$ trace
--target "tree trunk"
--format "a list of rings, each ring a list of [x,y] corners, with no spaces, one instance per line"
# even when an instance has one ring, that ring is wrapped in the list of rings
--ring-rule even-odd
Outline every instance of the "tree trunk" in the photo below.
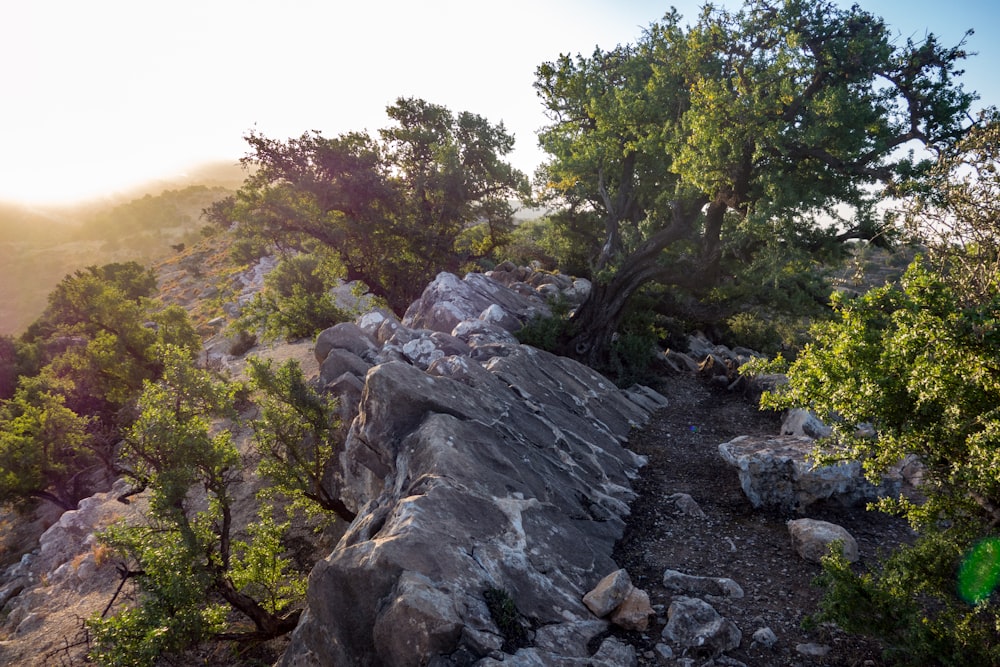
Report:
[[[703,273],[708,284],[714,285],[718,278],[721,256],[721,235],[725,214],[728,208],[727,204],[721,196],[711,202],[706,210],[705,227],[702,248]]]
[[[694,224],[706,202],[701,199],[688,202],[685,206],[675,205],[671,224],[648,238],[630,255],[622,261],[620,267],[608,283],[595,283],[589,296],[573,315],[570,321],[571,336],[563,347],[562,352],[594,368],[606,368],[610,359],[610,350],[613,337],[624,315],[626,305],[635,292],[665,272],[658,262],[659,254],[673,243],[688,237],[694,231]]]
[[[616,197],[612,198],[609,192],[603,170],[599,174],[598,190],[605,210],[605,235],[606,239],[596,265],[598,271],[602,270],[611,264],[622,250],[621,227],[622,223],[630,219],[634,212],[635,201],[634,194],[634,176],[636,157],[636,152],[628,152],[623,161],[621,182]]]
[[[257,636],[263,639],[269,639],[281,636],[294,630],[298,622],[301,612],[297,610],[283,616],[270,613],[254,599],[238,591],[228,578],[220,575],[216,582],[215,588],[222,597],[235,609],[247,616],[254,624],[257,630]]]

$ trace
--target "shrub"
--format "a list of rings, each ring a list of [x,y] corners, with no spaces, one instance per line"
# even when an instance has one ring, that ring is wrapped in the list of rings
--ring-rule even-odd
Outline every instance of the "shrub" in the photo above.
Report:
[[[812,327],[813,339],[788,370],[789,383],[775,394],[764,394],[763,406],[774,408],[808,406],[834,428],[835,436],[820,452],[824,460],[857,459],[874,478],[907,456],[916,455],[924,466],[921,503],[904,497],[881,500],[877,507],[905,515],[919,534],[916,544],[893,553],[876,571],[858,575],[837,560],[828,560],[822,582],[827,588],[820,619],[832,620],[851,630],[880,636],[897,659],[912,664],[998,664],[1000,660],[1000,604],[992,593],[1000,567],[1000,556],[987,561],[969,560],[976,544],[997,538],[1000,521],[1000,375],[996,362],[1000,348],[1000,295],[969,304],[939,276],[921,265],[919,259],[909,267],[899,286],[886,285],[854,300],[834,299],[836,318]],[[994,580],[965,600],[959,594],[958,571]],[[871,422],[879,437],[867,438],[854,434],[857,423]],[[987,557],[999,550],[985,549]]]
[[[290,340],[313,337],[323,330],[350,318],[349,314],[337,305],[329,289],[337,285],[336,267],[331,266],[327,260],[317,254],[301,254],[284,258],[279,263],[266,277],[263,291],[256,294],[250,302],[244,306],[241,316],[235,324],[237,331],[259,332],[263,340],[285,339]]]
[[[555,352],[568,329],[569,323],[568,317],[570,306],[569,302],[563,298],[557,298],[550,302],[550,316],[537,316],[526,323],[516,333],[518,340],[524,344],[548,351]]]

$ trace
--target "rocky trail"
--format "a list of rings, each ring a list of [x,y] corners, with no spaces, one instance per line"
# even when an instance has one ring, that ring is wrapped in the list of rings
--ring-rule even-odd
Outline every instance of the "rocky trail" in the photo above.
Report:
[[[806,517],[828,521],[846,527],[858,542],[862,562],[872,562],[879,548],[890,547],[908,538],[907,525],[899,519],[860,507],[848,508],[829,501],[810,505],[804,514],[754,509],[741,490],[737,472],[720,457],[718,445],[740,435],[774,435],[780,431],[780,416],[760,411],[745,397],[708,384],[694,374],[670,375],[658,389],[670,400],[643,430],[635,432],[628,447],[649,459],[634,487],[640,497],[633,503],[625,534],[616,547],[614,558],[647,593],[658,616],[646,633],[622,636],[637,649],[640,665],[681,665],[744,664],[752,666],[788,665],[873,666],[884,665],[878,644],[825,626],[806,632],[801,622],[816,609],[822,591],[811,583],[822,568],[801,558],[794,552],[786,521]],[[741,645],[713,662],[710,656],[668,650],[660,634],[666,623],[666,611],[676,593],[662,584],[666,569],[704,577],[729,577],[744,590],[743,598],[705,597],[721,615],[734,622],[743,634]],[[676,494],[688,494],[701,510],[687,508]]]

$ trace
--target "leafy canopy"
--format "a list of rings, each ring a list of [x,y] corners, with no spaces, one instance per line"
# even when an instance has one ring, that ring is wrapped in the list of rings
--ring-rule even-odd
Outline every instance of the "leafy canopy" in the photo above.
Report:
[[[967,111],[974,97],[954,81],[965,50],[941,46],[933,35],[899,44],[883,21],[856,5],[844,10],[831,2],[750,0],[735,13],[707,5],[692,26],[683,26],[676,10],[650,26],[636,43],[586,56],[564,56],[537,69],[535,86],[551,121],[539,134],[540,145],[552,157],[539,174],[545,196],[589,226],[595,213],[604,226],[604,242],[593,264],[598,285],[574,317],[576,330],[566,350],[596,363],[608,348],[630,296],[650,281],[680,286],[703,298],[718,285],[756,282],[761,290],[790,263],[801,267],[814,252],[851,237],[880,238],[885,225],[871,213],[871,202],[928,167],[905,152],[907,145],[944,148],[962,135]],[[766,252],[777,261],[769,264],[754,264],[754,257]],[[856,213],[840,219],[843,205]]]
[[[243,234],[262,241],[257,246],[299,250],[310,240],[319,242],[338,256],[347,280],[358,280],[400,312],[417,296],[425,283],[441,270],[457,271],[504,241],[512,226],[512,200],[526,192],[525,177],[501,159],[513,149],[513,138],[499,125],[466,111],[456,115],[444,107],[413,98],[400,98],[386,111],[395,124],[380,131],[378,138],[357,131],[329,139],[314,131],[282,142],[252,133],[246,138],[252,150],[242,162],[254,171],[236,195],[212,207],[209,218],[225,226],[237,221]],[[455,244],[464,230],[483,223],[489,233],[475,245],[463,244],[461,253]]]

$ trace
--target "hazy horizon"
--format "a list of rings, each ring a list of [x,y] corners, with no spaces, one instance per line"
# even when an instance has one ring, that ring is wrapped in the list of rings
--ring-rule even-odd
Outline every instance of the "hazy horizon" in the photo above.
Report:
[[[348,5],[311,0],[279,6],[264,2],[178,0],[173,3],[135,3],[128,0],[50,0],[44,3],[21,3],[5,11],[6,35],[0,43],[0,56],[8,65],[0,74],[0,87],[7,101],[0,118],[0,201],[49,208],[129,195],[141,184],[172,179],[205,163],[236,162],[247,152],[243,136],[251,130],[282,140],[315,129],[330,137],[349,131],[375,131],[388,124],[384,111],[399,96],[419,97],[457,111],[469,111],[504,124],[517,140],[509,161],[529,175],[543,159],[534,133],[546,122],[533,88],[535,68],[563,53],[586,53],[633,41],[673,3],[688,23],[697,19],[698,0],[616,2],[607,0],[513,0],[501,11],[476,3],[440,0],[417,3],[388,0]],[[885,19],[901,40],[934,31],[945,45],[957,44],[968,27],[1000,25],[1000,6],[984,6],[975,0],[955,0],[944,5],[933,0],[862,0],[860,5]],[[979,107],[1000,103],[1000,90],[992,69],[1000,60],[1000,45],[984,30],[970,38],[967,47],[981,55],[966,62],[965,86],[983,95]],[[714,4],[734,9],[743,3],[725,0]]]

